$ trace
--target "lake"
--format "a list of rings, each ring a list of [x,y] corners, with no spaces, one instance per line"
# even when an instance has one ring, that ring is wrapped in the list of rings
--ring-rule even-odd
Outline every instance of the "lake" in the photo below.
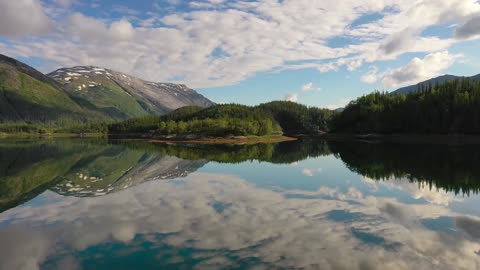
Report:
[[[114,141],[103,139],[1,139],[0,147],[0,269],[304,269],[480,269],[480,145],[404,144],[328,141],[308,139],[274,144],[240,145],[177,145]]]

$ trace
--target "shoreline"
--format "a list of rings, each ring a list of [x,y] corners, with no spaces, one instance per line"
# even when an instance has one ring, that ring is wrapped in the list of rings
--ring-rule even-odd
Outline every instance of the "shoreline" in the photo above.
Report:
[[[113,136],[109,136],[109,138],[117,140],[141,141],[155,143],[182,143],[205,144],[246,144],[269,143],[275,143],[298,140],[298,138],[285,136],[265,136],[243,137],[242,136],[234,137],[220,138],[222,137],[208,138],[201,137],[193,138],[184,138],[180,137],[162,138],[146,138],[138,137],[121,136],[115,135]]]
[[[266,143],[276,143],[280,142],[293,141],[304,138],[309,138],[329,140],[352,141],[356,141],[368,143],[417,143],[440,144],[480,144],[480,135],[446,134],[361,134],[339,133],[326,133],[314,135],[293,134],[262,136],[241,136],[223,137],[207,137],[191,135],[181,136],[160,136],[156,137],[149,134],[115,134],[93,133],[55,133],[41,134],[19,133],[0,133],[0,139],[25,138],[96,138],[103,137],[116,140],[133,140],[157,143],[185,143],[208,144],[243,144]]]
[[[42,134],[22,133],[0,133],[0,139],[5,138],[78,138],[99,137],[107,137],[108,135],[109,134],[97,133],[82,133],[84,134],[76,133],[48,133]]]

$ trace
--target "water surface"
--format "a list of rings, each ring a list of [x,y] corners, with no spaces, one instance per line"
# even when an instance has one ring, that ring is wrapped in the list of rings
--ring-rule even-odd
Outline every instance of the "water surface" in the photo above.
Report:
[[[0,140],[0,269],[308,269],[480,269],[480,251],[480,147],[475,145],[393,144],[307,140],[274,144],[216,146],[151,144],[138,142],[114,142],[101,139],[73,139],[13,140]]]

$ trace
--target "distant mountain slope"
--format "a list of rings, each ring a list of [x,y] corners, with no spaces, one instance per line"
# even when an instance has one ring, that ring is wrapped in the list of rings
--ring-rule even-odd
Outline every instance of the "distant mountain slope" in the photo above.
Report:
[[[400,93],[405,94],[411,92],[416,91],[422,88],[423,87],[427,87],[430,85],[434,86],[445,82],[454,80],[459,79],[480,80],[480,74],[470,77],[466,77],[451,75],[445,75],[430,79],[419,83],[415,85],[407,86],[396,90],[391,93],[397,94]]]
[[[147,82],[119,72],[91,66],[85,67],[63,68],[46,75],[23,63],[14,59],[0,54],[0,123],[47,123],[59,126],[75,123],[81,123],[102,120],[120,120],[152,114],[163,114],[185,106],[194,106],[207,107],[215,104],[211,101],[184,85],[176,84]]]
[[[99,111],[106,114],[115,119],[123,119],[150,114],[163,114],[181,107],[195,105],[193,106],[207,107],[215,104],[195,91],[183,85],[167,83],[157,83],[144,81],[129,75],[111,70],[92,66],[78,66],[70,68],[63,68],[47,74],[59,83],[63,85],[64,89],[81,105],[90,109]]]
[[[101,118],[101,115],[86,110],[70,98],[70,97],[61,87],[58,83],[34,69],[16,60],[0,54],[0,123],[5,122],[23,122],[27,123],[36,122],[53,122],[60,123],[73,120],[84,121],[87,119]]]
[[[148,181],[172,179],[185,177],[207,163],[207,160],[198,160],[194,161],[181,159],[157,153],[146,153],[142,151],[124,149],[112,147],[96,157],[75,168],[63,177],[64,181],[60,182],[50,189],[64,196],[88,197],[101,196],[120,191],[143,183]]]

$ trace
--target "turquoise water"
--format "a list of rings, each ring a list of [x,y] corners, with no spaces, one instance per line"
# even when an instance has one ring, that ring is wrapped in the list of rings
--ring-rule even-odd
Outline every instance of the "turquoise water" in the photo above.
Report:
[[[0,140],[0,269],[301,269],[480,269],[480,203],[478,192],[480,185],[480,147],[473,145],[374,144],[358,142],[331,142],[312,140],[266,145],[234,146],[160,145],[99,140],[58,139],[54,140]]]

